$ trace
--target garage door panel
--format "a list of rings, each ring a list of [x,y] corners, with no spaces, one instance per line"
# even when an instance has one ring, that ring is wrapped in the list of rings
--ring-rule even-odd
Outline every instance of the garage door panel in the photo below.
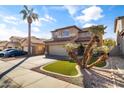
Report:
[[[49,54],[52,55],[67,56],[67,53],[65,47],[64,49],[64,45],[51,45],[53,46],[49,46]]]

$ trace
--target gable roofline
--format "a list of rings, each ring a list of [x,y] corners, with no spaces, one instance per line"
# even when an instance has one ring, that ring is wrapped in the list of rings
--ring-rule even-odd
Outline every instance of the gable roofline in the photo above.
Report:
[[[117,16],[114,22],[114,32],[116,32],[117,21],[123,19],[124,17],[124,16],[119,16],[118,18]]]
[[[31,43],[38,43],[36,44],[40,43],[38,44],[44,44],[43,40],[41,40],[41,39],[34,36],[31,36]],[[24,43],[27,39],[28,41],[28,37],[24,38],[21,40],[21,43]],[[34,39],[35,39],[35,40],[34,41]],[[40,41],[37,41],[38,40]],[[41,43],[41,41],[42,41],[42,42]]]
[[[0,43],[0,47],[3,47],[7,45],[8,41],[1,41]]]
[[[55,29],[54,31],[50,31],[53,33],[54,32],[58,32],[56,31],[66,29],[74,27],[80,31],[82,31],[80,28],[75,25],[71,25],[73,26],[68,26],[57,29]]]

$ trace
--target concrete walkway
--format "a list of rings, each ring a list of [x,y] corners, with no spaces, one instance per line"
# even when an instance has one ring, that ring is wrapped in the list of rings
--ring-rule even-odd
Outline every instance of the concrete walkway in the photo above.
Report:
[[[3,77],[0,80],[0,87],[18,87],[35,88],[80,88],[80,87],[69,83],[49,76],[43,75],[45,74],[38,73],[29,69],[45,64],[49,62],[56,61],[52,59],[47,59],[43,56],[34,56],[36,57],[31,57],[26,60],[21,64],[17,67],[8,73]],[[21,61],[25,59],[24,58],[20,58],[22,59],[12,60],[7,62],[1,61],[0,62],[0,74],[4,72],[16,64],[17,64]]]
[[[115,57],[109,57],[109,59],[107,61],[108,64],[107,65],[105,68],[106,69],[110,69],[112,73],[111,72],[111,77],[112,77],[114,81],[115,87],[118,87],[123,86],[124,88],[124,58],[122,58],[117,56]],[[119,84],[120,81],[122,84]]]
[[[109,59],[107,61],[107,66],[103,68],[107,69],[111,69],[116,71],[117,69],[118,73],[124,74],[124,58],[118,57],[109,57]]]

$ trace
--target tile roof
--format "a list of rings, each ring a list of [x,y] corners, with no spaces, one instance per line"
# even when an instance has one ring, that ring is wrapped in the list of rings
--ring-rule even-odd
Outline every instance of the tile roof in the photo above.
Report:
[[[67,38],[61,38],[57,39],[59,38],[55,39],[51,39],[44,42],[46,43],[55,42],[59,42],[70,41],[76,38],[77,37],[69,37]],[[77,42],[85,42],[90,41],[91,37],[79,37],[74,41]]]
[[[78,29],[80,31],[82,31],[80,28],[74,25],[72,26],[68,26],[61,28],[57,29],[53,31],[50,32],[55,32],[59,30],[66,29],[74,27]]]
[[[32,36],[31,39],[31,43],[43,43],[44,45],[44,40],[43,40],[39,38],[34,37],[36,36]],[[21,41],[22,44],[23,42],[28,40],[28,38],[23,38]]]
[[[91,37],[81,37],[77,39],[76,38],[75,42],[84,42],[87,41],[85,42],[90,41]]]
[[[59,42],[66,41],[70,41],[76,37],[68,37],[66,38],[60,38],[52,39],[45,41],[45,43],[54,42]]]
[[[9,42],[7,41],[1,41],[0,44],[1,47],[7,46],[5,45]]]

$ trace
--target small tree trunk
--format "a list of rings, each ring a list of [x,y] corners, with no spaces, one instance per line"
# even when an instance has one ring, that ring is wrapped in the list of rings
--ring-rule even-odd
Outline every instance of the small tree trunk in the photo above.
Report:
[[[78,66],[79,64],[80,68],[83,68],[81,61],[78,59],[76,54],[74,53],[76,52],[68,52],[68,54],[77,64]]]
[[[29,23],[28,26],[28,56],[32,55],[31,54],[31,23]]]
[[[88,67],[87,66],[87,60],[89,57],[90,59],[89,54],[91,51],[93,44],[94,46],[95,41],[95,37],[94,35],[87,46],[84,51],[82,63],[84,68]],[[91,55],[90,54],[90,56],[91,56]]]
[[[103,34],[99,35],[99,39],[101,40],[97,43],[98,48],[99,46],[100,48],[103,44],[103,35],[101,35]]]
[[[99,57],[96,61],[88,66],[88,68],[90,68],[102,62],[103,61],[105,61],[108,57],[108,55],[107,54],[103,54],[103,55]]]
[[[91,48],[88,54],[88,57],[85,63],[86,63],[86,67],[87,65],[90,61],[92,57],[93,52],[93,48]]]

